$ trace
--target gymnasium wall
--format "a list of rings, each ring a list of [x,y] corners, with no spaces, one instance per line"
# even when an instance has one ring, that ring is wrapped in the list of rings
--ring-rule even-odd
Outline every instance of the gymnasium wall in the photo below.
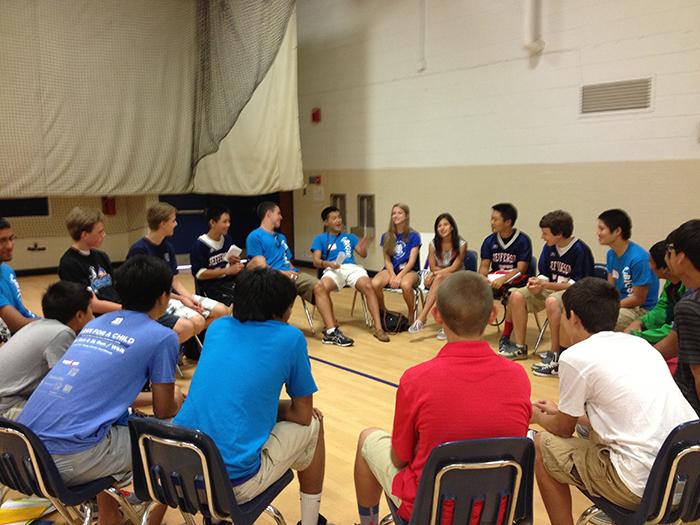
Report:
[[[700,182],[700,1],[672,0],[662,2],[571,0],[542,3],[541,32],[545,45],[543,54],[532,58],[524,48],[525,0],[392,0],[353,2],[346,0],[302,0],[298,3],[299,107],[303,163],[306,177],[320,175],[322,183],[295,192],[295,232],[298,258],[310,259],[310,253],[302,249],[321,228],[319,214],[332,193],[346,193],[348,225],[357,224],[357,193],[375,194],[377,232],[386,228],[392,202],[405,201],[412,207],[411,225],[420,232],[432,231],[435,216],[444,210],[453,213],[468,244],[477,250],[489,230],[490,205],[511,200],[520,210],[518,225],[531,236],[539,253],[539,218],[546,212],[560,207],[574,214],[577,235],[588,242],[598,260],[604,260],[604,249],[598,246],[595,231],[597,214],[610,207],[624,207],[633,218],[633,238],[647,247],[683,221],[696,216]],[[581,116],[581,85],[648,77],[652,78],[652,103],[649,109]],[[376,245],[367,260],[367,267],[377,269],[383,264]],[[309,116],[313,107],[321,108],[322,122],[313,125]]]

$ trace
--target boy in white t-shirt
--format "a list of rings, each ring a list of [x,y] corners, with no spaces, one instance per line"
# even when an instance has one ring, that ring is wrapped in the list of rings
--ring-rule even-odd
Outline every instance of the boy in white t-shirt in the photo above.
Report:
[[[662,444],[670,432],[681,423],[696,419],[696,415],[675,384],[661,355],[646,340],[614,331],[619,311],[619,294],[613,285],[603,280],[590,277],[576,282],[563,295],[565,318],[562,324],[574,344],[559,358],[560,402],[559,407],[551,401],[534,401],[532,423],[541,425],[545,430],[536,435],[536,474],[539,488],[551,522],[559,524],[573,524],[569,484],[573,485],[593,495],[599,495],[622,507],[634,510],[640,503],[651,467]],[[572,436],[580,417],[588,417],[592,430],[590,440]]]

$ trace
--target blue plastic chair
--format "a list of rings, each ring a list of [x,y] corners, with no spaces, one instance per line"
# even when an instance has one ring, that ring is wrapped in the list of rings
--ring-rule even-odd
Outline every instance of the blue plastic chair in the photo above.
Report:
[[[593,276],[596,277],[606,280],[608,279],[608,273],[606,265],[601,263],[595,263],[594,266]]]
[[[467,250],[464,260],[464,270],[476,272],[478,269],[478,253],[474,250]]]
[[[652,467],[639,507],[634,512],[618,506],[603,498],[583,493],[595,504],[585,511],[578,520],[577,525],[584,525],[599,514],[604,513],[617,525],[658,524],[674,523],[678,521],[691,522],[700,519],[700,419],[679,425],[673,430],[663,444]]]
[[[274,499],[293,479],[292,470],[288,471],[262,493],[250,501],[243,504],[237,503],[224,463],[217,447],[211,438],[202,432],[173,425],[151,418],[133,417],[128,421],[131,440],[134,490],[140,500],[160,503],[179,509],[188,525],[194,525],[194,515],[202,514],[206,525],[222,521],[230,522],[236,525],[252,525],[264,511],[278,524],[285,525],[284,517],[270,504]],[[145,523],[154,505],[150,505],[144,518]]]
[[[36,496],[48,499],[67,522],[72,525],[91,523],[93,510],[92,502],[99,493],[106,492],[118,502],[124,515],[135,525],[141,524],[139,516],[118,490],[114,487],[115,479],[111,477],[103,477],[85,484],[70,487],[64,482],[52,457],[36,434],[26,426],[8,419],[0,418],[0,483],[27,496]],[[84,506],[82,513],[78,510],[78,506]]]
[[[443,443],[433,449],[423,469],[410,521],[406,522],[398,514],[396,506],[387,498],[391,513],[379,523],[383,525],[393,522],[397,525],[431,525],[475,523],[484,524],[504,523],[531,524],[533,520],[533,509],[532,498],[534,482],[534,465],[535,453],[533,441],[528,438],[494,438]]]

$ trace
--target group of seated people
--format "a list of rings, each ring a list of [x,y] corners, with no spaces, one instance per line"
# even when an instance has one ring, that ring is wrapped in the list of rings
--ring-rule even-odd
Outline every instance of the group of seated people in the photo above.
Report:
[[[341,338],[328,295],[350,283],[368,296],[369,309],[378,316],[382,287],[389,285],[413,292],[417,241],[408,225],[408,208],[399,204],[392,209],[391,228],[383,237],[387,267],[371,278],[347,256],[366,254],[367,241],[343,233],[338,210],[324,210],[326,231],[312,245],[315,264],[325,269],[320,281],[295,269],[284,235],[275,232],[282,218],[278,205],[265,203],[260,209],[261,226],[247,237],[247,266],[222,243],[231,217],[210,217],[209,232],[194,243],[192,272],[203,282],[236,284],[217,297],[234,305],[232,316],[223,302],[189,293],[178,279],[174,251],[167,240],[176,226],[175,209],[161,202],[148,210],[149,233],[132,246],[126,261],[114,272],[106,255],[98,250],[105,235],[102,215],[74,209],[66,221],[74,243],[61,259],[58,282],[50,286],[42,298],[42,319],[24,307],[16,276],[7,263],[12,259],[14,236],[9,222],[0,218],[0,314],[13,335],[0,349],[0,415],[27,425],[43,440],[67,483],[72,486],[107,475],[125,481],[131,473],[129,434],[125,424],[130,408],[151,405],[154,416],[210,434],[220,450],[238,502],[250,501],[292,467],[300,473],[301,525],[326,524],[319,512],[325,465],[323,416],[312,400],[316,389],[303,332],[287,323],[297,294],[313,298],[325,321],[324,338]],[[570,484],[630,509],[638,505],[652,464],[664,439],[675,426],[700,415],[700,219],[684,223],[648,253],[630,241],[631,221],[623,210],[609,210],[598,216],[598,241],[611,247],[607,258],[608,280],[591,277],[593,260],[587,245],[573,237],[573,220],[562,210],[546,214],[540,223],[544,245],[536,277],[527,277],[532,252],[527,235],[514,229],[517,213],[511,205],[498,205],[492,210],[492,234],[483,243],[480,273],[460,271],[465,249],[451,216],[438,217],[431,257],[453,271],[431,270],[432,312],[447,341],[434,358],[405,371],[399,383],[392,433],[369,427],[359,435],[354,476],[360,525],[377,524],[382,491],[390,496],[404,518],[409,519],[423,466],[431,450],[439,443],[464,439],[526,435],[530,423],[544,429],[535,436],[537,482],[552,523],[572,523]],[[559,377],[559,403],[531,399],[530,380],[522,367],[510,361],[528,356],[524,340],[527,312],[546,308],[556,346],[538,365],[555,369]],[[208,326],[202,354],[186,397],[174,384],[180,343]],[[494,352],[482,336],[497,314],[493,293],[511,285],[506,326],[500,352]],[[113,525],[123,520],[113,498],[102,494],[98,499],[100,525]],[[393,266],[392,255],[408,255],[408,271]],[[668,279],[658,308],[658,277]],[[165,508],[151,514],[151,525],[159,523]],[[415,319],[414,332],[427,322],[427,315]],[[678,360],[673,377],[665,360]],[[460,262],[445,254],[450,245]],[[283,386],[290,399],[279,400]],[[141,390],[150,381],[151,392]]]

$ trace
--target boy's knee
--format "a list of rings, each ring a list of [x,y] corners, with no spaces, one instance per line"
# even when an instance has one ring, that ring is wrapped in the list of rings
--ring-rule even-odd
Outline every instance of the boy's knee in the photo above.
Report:
[[[521,307],[526,305],[525,296],[524,298],[523,294],[516,290],[511,293],[509,299],[511,306]]]
[[[192,324],[194,328],[195,334],[199,334],[205,327],[206,323],[206,321],[203,316],[199,315],[196,315],[189,319],[189,320]]]
[[[381,429],[377,427],[372,427],[364,429],[360,433],[358,439],[358,449],[361,449],[369,436],[376,432],[381,431]]]

